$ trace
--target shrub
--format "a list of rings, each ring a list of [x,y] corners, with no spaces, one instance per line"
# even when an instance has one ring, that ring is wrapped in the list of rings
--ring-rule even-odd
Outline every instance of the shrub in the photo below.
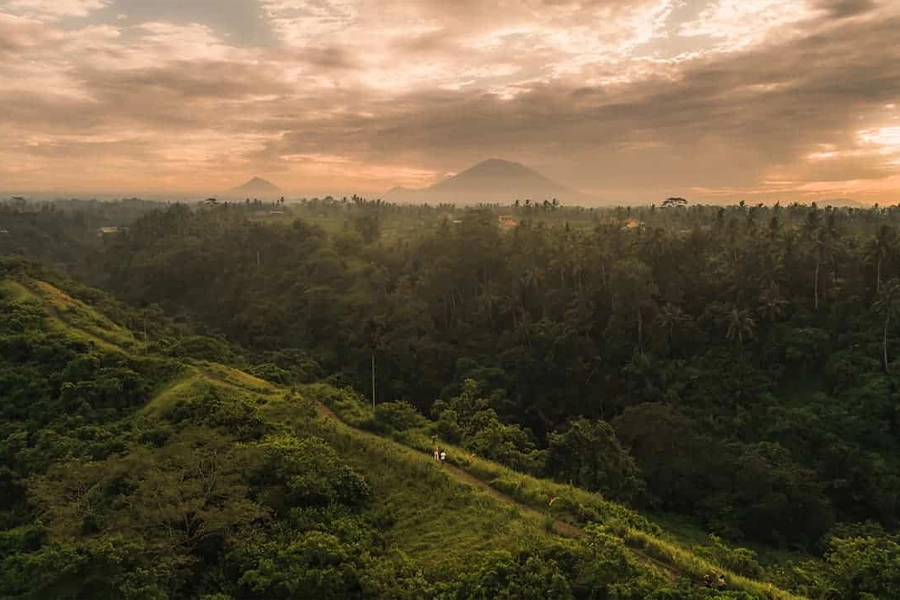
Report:
[[[404,431],[425,425],[425,419],[412,405],[407,402],[399,401],[401,402],[388,402],[377,405],[374,412],[374,416],[371,420],[368,428],[381,432]]]
[[[761,578],[765,571],[758,562],[756,552],[745,548],[728,548],[717,535],[709,535],[711,546],[695,546],[691,549],[694,553],[734,572],[752,578]]]
[[[280,368],[274,364],[270,363],[262,363],[264,364],[253,365],[246,369],[247,372],[261,379],[280,385],[290,385],[292,382],[292,376],[290,372]]]

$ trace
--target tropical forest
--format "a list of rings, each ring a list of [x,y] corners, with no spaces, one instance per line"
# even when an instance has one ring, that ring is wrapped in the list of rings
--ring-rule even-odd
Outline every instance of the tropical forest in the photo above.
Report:
[[[184,203],[8,200],[0,210],[0,598],[45,600],[454,599],[900,599],[900,208],[791,205],[696,205],[678,197],[644,207],[581,208],[550,201],[470,206],[398,204],[354,198]]]

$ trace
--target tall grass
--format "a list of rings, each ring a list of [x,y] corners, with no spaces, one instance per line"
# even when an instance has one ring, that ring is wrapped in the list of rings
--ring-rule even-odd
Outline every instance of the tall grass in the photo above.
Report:
[[[265,395],[278,393],[279,388],[271,383],[237,369],[220,364],[206,361],[194,361],[196,365],[213,379],[225,384],[243,389],[247,391]]]
[[[26,302],[35,300],[35,296],[26,287],[11,279],[8,279],[0,281],[0,295],[1,295],[14,302]]]
[[[66,327],[70,329],[73,336],[97,343],[109,349],[117,349],[121,352],[136,349],[140,344],[130,331],[118,325],[80,300],[76,300],[58,288],[43,281],[33,281],[33,290],[50,310],[50,314],[55,316]]]

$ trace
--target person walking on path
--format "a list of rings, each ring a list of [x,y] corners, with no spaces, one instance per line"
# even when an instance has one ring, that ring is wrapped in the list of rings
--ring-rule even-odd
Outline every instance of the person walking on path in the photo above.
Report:
[[[440,453],[440,460],[442,467],[446,459],[446,452],[442,450]]]
[[[440,451],[439,446],[435,443],[434,450],[434,460],[439,461],[440,459]]]

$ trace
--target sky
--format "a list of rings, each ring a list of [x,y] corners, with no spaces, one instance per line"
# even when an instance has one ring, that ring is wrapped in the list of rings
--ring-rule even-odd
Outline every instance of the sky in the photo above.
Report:
[[[900,0],[0,0],[0,190],[21,192],[212,195],[261,175],[294,194],[377,195],[394,186],[425,187],[489,157],[515,160],[604,202],[653,203],[675,194],[697,202],[821,201],[832,197],[895,205],[900,195]]]

